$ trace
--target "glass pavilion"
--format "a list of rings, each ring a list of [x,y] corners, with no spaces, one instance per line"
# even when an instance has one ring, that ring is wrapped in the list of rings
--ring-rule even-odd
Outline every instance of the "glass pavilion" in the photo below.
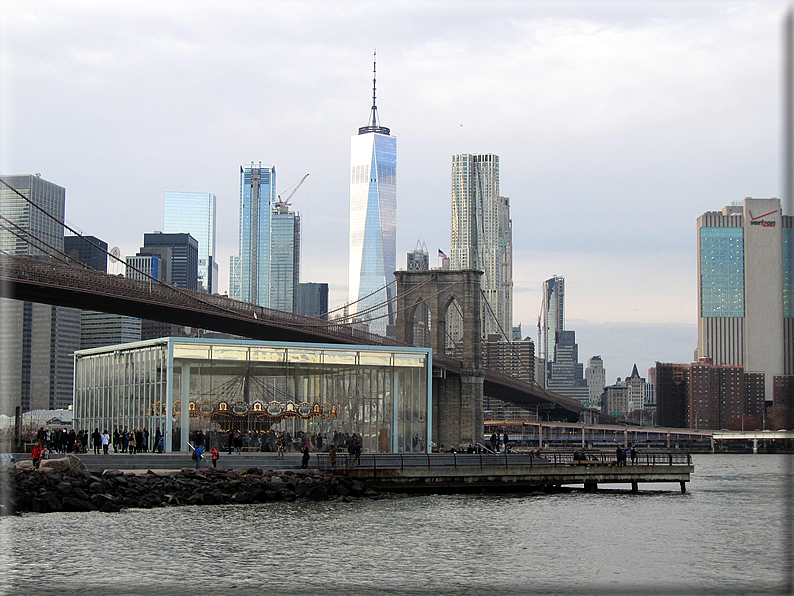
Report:
[[[304,434],[323,437],[326,447],[335,433],[361,436],[365,452],[430,452],[432,350],[423,348],[357,346],[170,337],[75,352],[74,428],[93,429],[147,429],[151,438],[159,428],[165,435],[165,451],[188,451],[188,443],[200,433],[210,445],[223,446],[222,434],[235,431],[252,438],[249,449],[260,449],[259,437],[269,433]]]

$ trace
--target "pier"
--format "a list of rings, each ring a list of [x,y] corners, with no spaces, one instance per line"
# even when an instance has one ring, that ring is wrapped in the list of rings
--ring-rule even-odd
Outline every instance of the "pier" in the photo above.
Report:
[[[377,484],[382,490],[413,492],[512,492],[549,491],[572,486],[580,486],[589,491],[596,491],[601,484],[629,484],[633,492],[638,492],[640,483],[678,483],[682,493],[686,492],[686,484],[694,470],[689,454],[678,452],[638,453],[634,462],[618,463],[615,452],[583,452],[569,451],[534,454],[468,454],[458,453],[436,454],[363,454],[357,460],[346,454],[337,455],[336,470],[360,480]],[[326,471],[333,469],[327,453],[317,454],[317,468]]]

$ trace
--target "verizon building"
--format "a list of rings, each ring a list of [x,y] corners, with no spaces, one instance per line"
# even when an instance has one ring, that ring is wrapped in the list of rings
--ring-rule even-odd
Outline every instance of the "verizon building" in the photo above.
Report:
[[[794,374],[794,278],[792,253],[794,249],[794,218],[782,215],[780,199],[747,199],[741,205],[727,206],[720,212],[707,212],[698,219],[698,287],[699,291],[698,358],[709,358],[715,365],[741,365],[747,373],[764,372],[766,401],[773,400],[774,378]]]

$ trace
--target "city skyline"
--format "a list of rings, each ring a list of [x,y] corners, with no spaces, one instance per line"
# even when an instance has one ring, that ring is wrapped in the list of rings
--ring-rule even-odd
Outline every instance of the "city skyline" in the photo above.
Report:
[[[467,151],[500,154],[503,186],[511,197],[514,232],[514,317],[533,338],[543,281],[556,273],[567,278],[566,326],[576,330],[582,360],[601,353],[609,381],[629,375],[634,362],[643,371],[655,361],[690,362],[697,340],[696,217],[747,196],[781,196],[779,147],[780,31],[785,2],[758,3],[665,5],[497,4],[481,9],[430,3],[419,13],[389,4],[344,16],[317,4],[266,8],[267,17],[286,26],[258,48],[245,45],[239,33],[227,44],[223,24],[258,27],[242,4],[230,3],[222,12],[181,15],[162,9],[87,5],[83,8],[10,5],[3,18],[2,163],[3,173],[38,173],[68,189],[67,221],[133,255],[143,233],[158,228],[165,189],[203,190],[218,196],[218,257],[222,290],[228,287],[227,259],[237,251],[237,165],[254,158],[280,164],[280,179],[292,183],[308,170],[313,176],[292,201],[303,216],[303,281],[329,282],[332,308],[347,298],[347,138],[360,118],[360,98],[368,86],[361,75],[376,44],[381,62],[381,101],[401,139],[397,254],[408,252],[420,238],[434,251],[449,249],[449,155]],[[271,77],[242,88],[244,65],[266,58],[275,67]],[[98,175],[124,160],[111,203]],[[361,32],[361,24],[376,16],[395,25],[374,38]],[[40,85],[57,85],[62,101],[53,106]],[[153,31],[143,25],[155,19],[161,24]],[[146,72],[147,85],[132,84]]]

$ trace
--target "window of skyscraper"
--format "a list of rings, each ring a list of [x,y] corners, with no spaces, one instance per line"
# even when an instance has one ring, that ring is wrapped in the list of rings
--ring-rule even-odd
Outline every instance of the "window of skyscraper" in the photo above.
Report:
[[[744,249],[742,228],[724,228],[702,227],[700,233],[701,317],[744,317]]]

